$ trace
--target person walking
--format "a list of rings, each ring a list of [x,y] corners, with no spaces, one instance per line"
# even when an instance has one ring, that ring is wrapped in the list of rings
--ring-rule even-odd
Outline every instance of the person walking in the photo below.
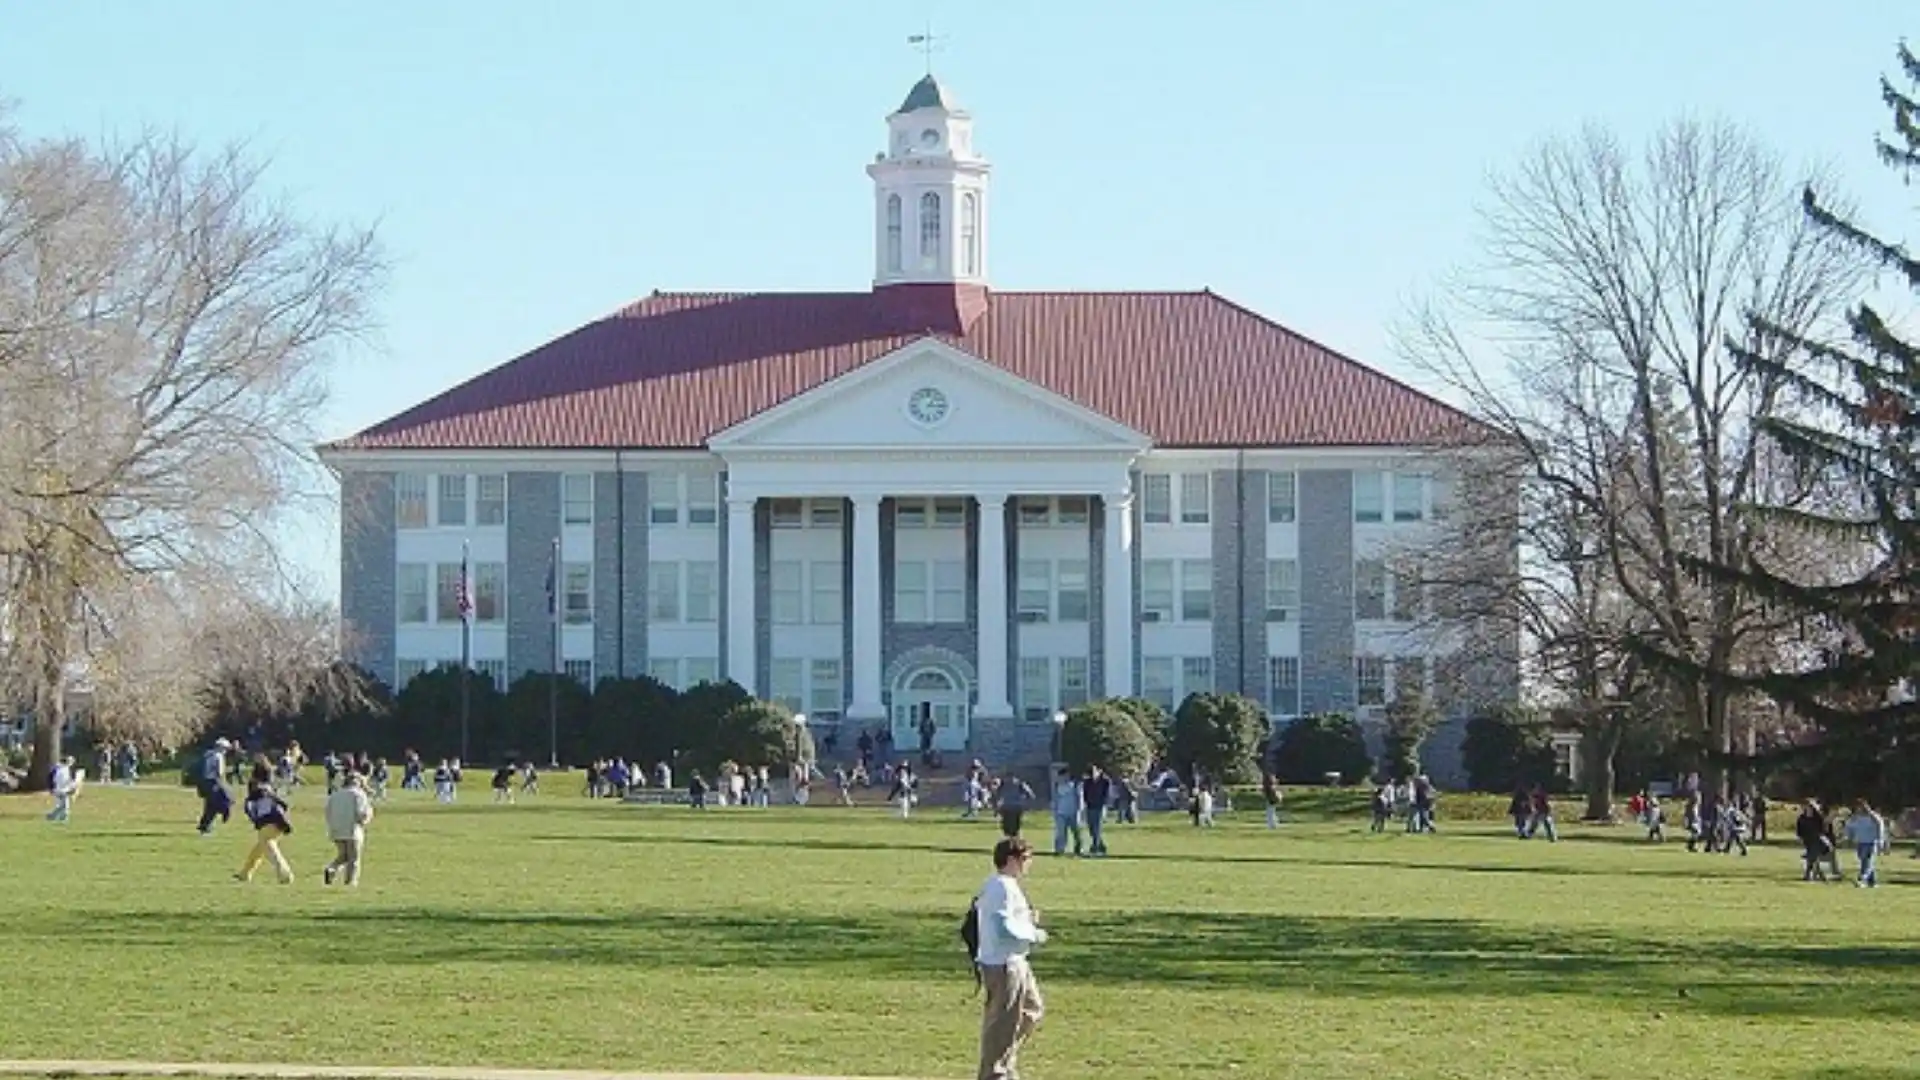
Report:
[[[1855,800],[1852,812],[1846,821],[1845,834],[1848,841],[1854,846],[1859,865],[1855,882],[1857,887],[1877,887],[1877,870],[1879,857],[1887,847],[1888,833],[1885,821],[1865,799]]]
[[[74,758],[69,755],[62,757],[51,773],[49,790],[53,800],[53,807],[46,817],[47,821],[64,824],[70,821],[71,806],[82,782],[74,770]]]
[[[1075,857],[1083,856],[1083,838],[1082,834],[1084,807],[1082,786],[1063,765],[1058,771],[1052,795],[1052,811],[1054,822],[1054,855],[1065,856],[1068,839],[1070,835]]]
[[[324,809],[324,816],[329,835],[336,848],[335,858],[323,869],[323,882],[329,885],[344,871],[343,883],[352,887],[358,884],[366,828],[373,816],[373,804],[367,793],[365,778],[357,771],[349,771],[342,786],[327,798]]]
[[[279,848],[279,840],[291,833],[292,828],[287,816],[288,805],[273,788],[271,769],[263,759],[256,762],[252,768],[247,799],[242,808],[256,830],[256,841],[235,878],[242,882],[248,882],[261,862],[271,860],[280,883],[290,885],[294,881],[292,868]]]
[[[1104,825],[1107,808],[1111,794],[1111,780],[1098,766],[1092,766],[1081,785],[1091,856],[1096,857],[1107,856],[1107,847],[1104,840]]]
[[[216,739],[212,747],[202,755],[196,780],[196,788],[202,801],[202,810],[198,824],[198,832],[203,836],[211,835],[215,817],[224,822],[231,819],[232,798],[222,782],[226,769],[225,757],[233,748],[232,743],[224,736]]]
[[[1007,837],[996,844],[993,853],[994,870],[974,900],[978,923],[978,947],[975,958],[985,997],[981,1029],[978,1080],[1012,1080],[1017,1076],[1017,1054],[1044,1016],[1044,1004],[1028,959],[1031,949],[1046,942],[1049,934],[1039,926],[1039,913],[1032,909],[1020,883],[1032,860],[1032,846],[1020,837]]]
[[[1022,828],[1024,813],[1035,796],[1030,786],[1016,776],[1008,775],[1002,777],[998,790],[997,809],[1003,835],[1008,838],[1019,837]]]

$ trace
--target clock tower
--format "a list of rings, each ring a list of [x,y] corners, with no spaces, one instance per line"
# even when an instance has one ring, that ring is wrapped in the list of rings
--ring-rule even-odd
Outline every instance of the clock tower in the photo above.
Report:
[[[888,117],[888,145],[866,169],[874,184],[876,223],[876,287],[900,284],[986,284],[987,162],[973,149],[971,117],[953,103],[944,87],[930,73],[914,85],[899,109]]]

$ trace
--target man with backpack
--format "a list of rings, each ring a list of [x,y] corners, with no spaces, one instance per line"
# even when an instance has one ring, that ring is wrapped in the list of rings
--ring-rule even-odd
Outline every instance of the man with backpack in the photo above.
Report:
[[[1017,1051],[1038,1025],[1045,1008],[1027,958],[1031,949],[1047,941],[1047,932],[1038,925],[1038,913],[1030,907],[1020,883],[1032,860],[1032,844],[1015,835],[998,841],[993,852],[995,870],[980,890],[962,925],[961,934],[973,958],[976,976],[985,992],[980,1044],[979,1080],[1010,1080],[1017,1075]]]

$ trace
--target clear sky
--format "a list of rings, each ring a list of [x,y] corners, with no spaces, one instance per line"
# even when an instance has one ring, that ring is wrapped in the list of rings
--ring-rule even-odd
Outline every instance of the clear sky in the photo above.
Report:
[[[1829,166],[1872,217],[1896,230],[1912,219],[1912,199],[1872,160],[1871,139],[1885,124],[1875,82],[1920,14],[1912,0],[1853,0],[1819,7],[1779,0],[1610,0],[1599,2],[1140,0],[717,0],[707,3],[334,0],[328,4],[19,1],[0,6],[0,90],[29,134],[109,134],[157,124],[209,143],[245,138],[272,161],[269,182],[316,218],[377,223],[393,265],[378,343],[346,358],[323,435],[349,434],[655,288],[866,288],[872,268],[871,202],[863,167],[883,144],[884,120],[923,69],[905,39],[929,22],[947,39],[934,68],[976,121],[976,144],[994,161],[993,280],[1005,288],[1212,288],[1319,340],[1400,375],[1387,347],[1391,323],[1445,271],[1473,257],[1474,210],[1488,172],[1512,163],[1537,139],[1598,120],[1633,138],[1676,116],[1739,120],[1790,157]],[[290,553],[329,590],[338,572],[334,523],[303,521]]]

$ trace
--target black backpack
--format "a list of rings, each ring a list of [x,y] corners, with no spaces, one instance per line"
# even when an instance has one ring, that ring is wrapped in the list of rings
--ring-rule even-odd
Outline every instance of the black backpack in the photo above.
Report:
[[[978,991],[982,985],[982,978],[978,958],[980,939],[980,927],[977,900],[971,904],[959,927],[959,935],[966,948]]]

